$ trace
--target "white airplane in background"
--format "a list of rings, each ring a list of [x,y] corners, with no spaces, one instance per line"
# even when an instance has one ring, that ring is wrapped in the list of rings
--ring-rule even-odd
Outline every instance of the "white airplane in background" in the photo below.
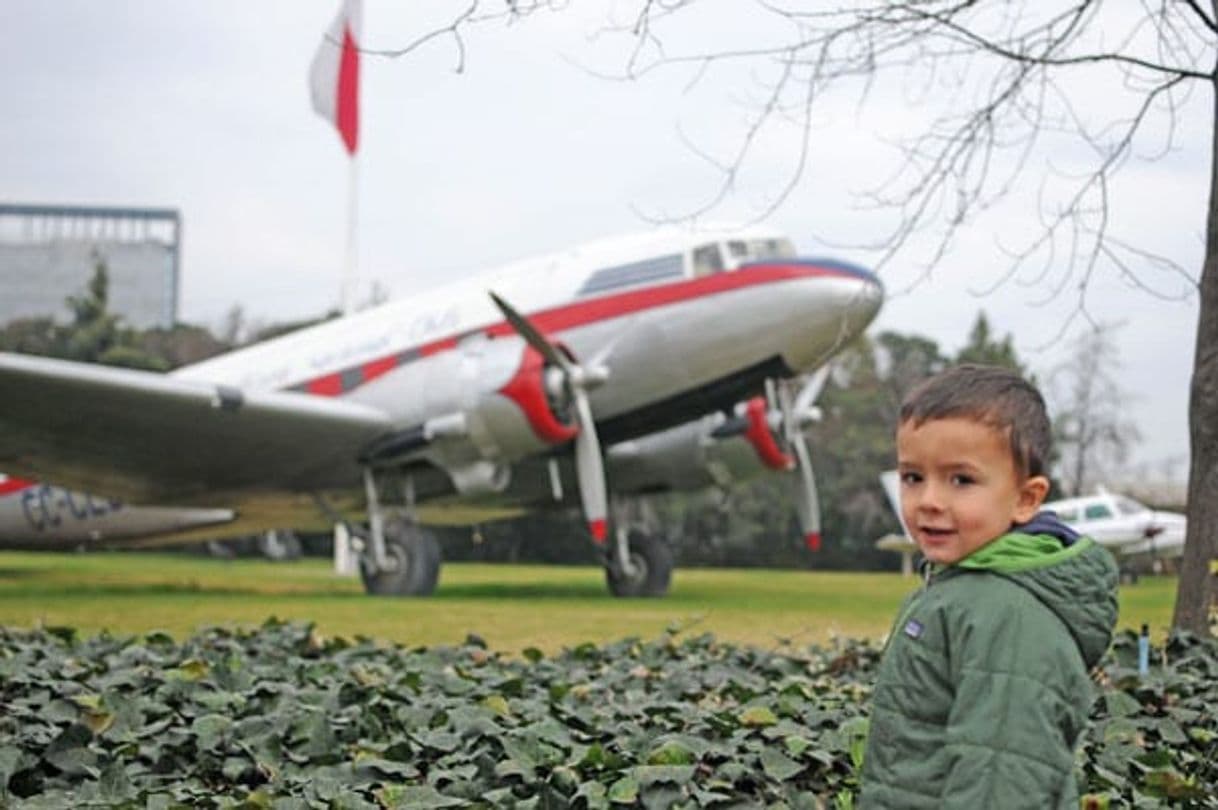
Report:
[[[1095,494],[1046,502],[1042,508],[1053,512],[1065,523],[1082,535],[1090,537],[1111,550],[1123,564],[1138,558],[1149,558],[1154,565],[1160,560],[1176,558],[1182,556],[1187,521],[1185,516],[1177,513],[1153,510],[1130,498],[1115,494],[1100,485]],[[911,538],[901,516],[898,471],[888,470],[881,474],[881,483],[904,532],[904,536],[890,535],[877,541],[877,546],[885,550],[901,552],[905,557],[902,569],[912,569],[912,554],[917,553],[917,546]]]
[[[668,589],[672,551],[646,527],[631,526],[619,509],[631,495],[718,485],[766,471],[792,473],[801,523],[812,545],[819,543],[819,511],[804,427],[813,418],[823,371],[797,393],[787,378],[818,369],[874,319],[882,301],[882,286],[871,272],[839,261],[797,258],[789,239],[769,228],[687,231],[674,228],[596,243],[495,269],[468,280],[283,336],[163,375],[0,353],[0,468],[22,478],[0,481],[0,545],[35,548],[194,542],[279,528],[320,528],[342,521],[358,535],[361,573],[369,593],[419,595],[434,590],[440,567],[439,543],[424,524],[471,524],[579,502],[593,538],[603,545],[608,585],[616,595],[660,595]]]
[[[1094,494],[1059,500],[1044,504],[1044,508],[1054,511],[1061,520],[1083,534],[1110,548],[1121,557],[1148,555],[1155,559],[1170,559],[1182,556],[1187,523],[1185,515],[1172,512],[1153,510],[1130,498],[1112,493],[1100,485]]]

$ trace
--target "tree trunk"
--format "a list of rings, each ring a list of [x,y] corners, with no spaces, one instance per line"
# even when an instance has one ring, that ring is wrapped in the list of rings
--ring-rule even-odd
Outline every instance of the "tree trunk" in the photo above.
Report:
[[[1211,565],[1218,564],[1218,72],[1216,68],[1211,84],[1215,116],[1212,121],[1211,186],[1207,219],[1206,250],[1199,288],[1200,302],[1194,368],[1191,386],[1189,411],[1191,456],[1187,509],[1188,523],[1173,622],[1174,626],[1208,636],[1210,611],[1218,602],[1218,572],[1211,572]]]
[[[1076,425],[1077,435],[1075,466],[1073,477],[1073,495],[1078,496],[1083,495],[1086,457],[1089,451],[1090,438],[1087,420],[1087,415],[1091,406],[1089,394],[1081,397],[1077,406],[1079,412]],[[1081,372],[1085,377],[1087,372],[1084,368]]]

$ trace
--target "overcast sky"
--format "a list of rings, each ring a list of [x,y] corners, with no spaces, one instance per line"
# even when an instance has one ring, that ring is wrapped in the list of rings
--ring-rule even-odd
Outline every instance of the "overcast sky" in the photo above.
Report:
[[[6,202],[176,207],[184,214],[184,247],[180,315],[216,328],[233,304],[263,322],[313,315],[336,304],[346,229],[348,162],[335,131],[310,110],[307,68],[338,2],[187,0],[172,2],[13,1],[0,5],[0,199]],[[718,176],[690,145],[719,156],[731,153],[755,109],[757,69],[711,73],[690,90],[690,71],[660,71],[635,82],[608,81],[583,68],[619,68],[629,50],[626,40],[597,35],[605,14],[602,2],[508,26],[493,23],[467,33],[465,70],[458,74],[455,43],[443,37],[401,58],[366,57],[363,63],[361,142],[358,167],[360,297],[367,297],[373,279],[399,297],[495,263],[648,226],[640,214],[688,213],[713,193]],[[1013,283],[980,297],[1008,264],[998,244],[1037,225],[1036,188],[1023,187],[971,229],[923,281],[914,256],[887,265],[882,274],[891,294],[875,328],[924,334],[950,353],[960,348],[978,311],[985,309],[997,333],[1012,333],[1020,356],[1043,378],[1060,362],[1083,324],[1046,348],[1079,299],[1072,285],[1055,297],[1049,286]],[[888,141],[919,126],[924,102],[881,90],[861,115],[850,103],[825,104],[812,124],[810,160],[802,181],[767,221],[786,230],[804,254],[870,262],[873,256],[855,247],[884,224],[851,197],[897,164]],[[1128,413],[1145,436],[1137,457],[1158,472],[1173,465],[1181,479],[1187,470],[1187,399],[1198,303],[1180,278],[1148,268],[1143,278],[1170,300],[1150,295],[1109,271],[1093,277],[1086,302],[1095,319],[1121,322],[1119,383],[1130,393]],[[1130,163],[1112,194],[1123,203],[1113,215],[1122,237],[1170,256],[1197,275],[1201,264],[1211,102],[1199,93],[1181,117],[1176,150],[1160,161]],[[754,218],[776,194],[799,149],[796,127],[767,133],[738,188],[710,217],[718,221]],[[467,3],[366,1],[365,48],[400,48]],[[752,11],[693,20],[669,45],[738,46],[775,36],[774,26]],[[708,3],[739,12],[746,3]]]

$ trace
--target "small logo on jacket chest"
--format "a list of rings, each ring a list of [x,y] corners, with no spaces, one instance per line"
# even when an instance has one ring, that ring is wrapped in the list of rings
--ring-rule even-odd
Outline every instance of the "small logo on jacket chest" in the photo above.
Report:
[[[915,619],[910,619],[904,627],[904,633],[911,638],[916,639],[922,635],[924,628],[923,624]]]

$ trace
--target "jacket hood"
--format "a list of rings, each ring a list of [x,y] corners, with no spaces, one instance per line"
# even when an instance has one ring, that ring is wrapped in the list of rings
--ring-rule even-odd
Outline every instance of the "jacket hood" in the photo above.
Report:
[[[1056,513],[1050,510],[1043,510],[1033,517],[1029,522],[1013,527],[1013,531],[1029,535],[1049,535],[1058,539],[1063,546],[1071,546],[1080,539],[1080,535],[1072,528],[1060,520]]]
[[[1088,668],[1095,666],[1109,646],[1117,617],[1117,595],[1118,571],[1112,554],[1089,538],[1080,537],[1047,510],[955,564],[958,568],[989,571],[1006,577],[1026,589],[1060,618],[1070,631]]]

